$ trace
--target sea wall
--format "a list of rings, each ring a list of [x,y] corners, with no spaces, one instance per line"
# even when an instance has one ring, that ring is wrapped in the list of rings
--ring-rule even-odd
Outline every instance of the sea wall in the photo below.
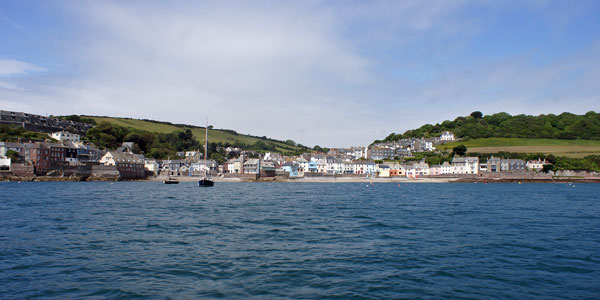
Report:
[[[11,166],[12,175],[22,177],[31,177],[35,176],[34,171],[34,166],[32,165],[20,163],[12,163]]]
[[[91,171],[91,175],[89,179],[92,180],[117,180],[121,177],[120,176],[119,172],[115,166],[93,165]]]
[[[600,173],[596,172],[592,172],[576,170],[559,170],[561,171],[556,171],[555,176],[574,177],[592,178],[596,178],[600,177]]]
[[[224,176],[224,178],[237,178],[241,180],[256,180],[260,177],[259,176],[258,174],[250,174],[232,173],[225,173]]]

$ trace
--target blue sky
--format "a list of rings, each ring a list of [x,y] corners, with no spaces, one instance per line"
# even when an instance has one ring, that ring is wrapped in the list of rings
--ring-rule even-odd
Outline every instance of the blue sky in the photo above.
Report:
[[[292,139],[305,145],[338,146],[365,145],[388,134],[469,114],[476,110],[489,114],[504,111],[514,114],[531,114],[598,111],[600,103],[600,2],[596,1],[213,1],[0,1],[0,109],[22,111],[45,115],[80,114],[142,118],[201,125],[206,116],[215,127],[233,129],[239,132],[282,139]]]

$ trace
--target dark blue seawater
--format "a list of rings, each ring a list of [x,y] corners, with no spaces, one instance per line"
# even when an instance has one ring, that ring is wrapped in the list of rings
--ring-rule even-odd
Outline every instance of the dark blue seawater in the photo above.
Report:
[[[600,299],[600,184],[579,184],[575,187],[564,184],[378,184],[368,187],[363,183],[217,183],[214,188],[199,188],[193,183],[170,185],[154,182],[82,183],[0,183],[0,298],[101,299],[393,299],[401,298],[467,299]]]

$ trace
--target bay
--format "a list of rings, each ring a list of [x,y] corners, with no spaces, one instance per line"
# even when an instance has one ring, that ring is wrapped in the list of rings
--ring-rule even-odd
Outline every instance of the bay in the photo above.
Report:
[[[503,184],[289,183],[218,183],[212,188],[199,188],[193,182],[167,186],[157,182],[6,182],[0,184],[0,299],[41,298],[104,299],[358,299],[418,298],[439,299],[513,299],[534,298],[571,299],[598,299],[600,292],[600,184]]]

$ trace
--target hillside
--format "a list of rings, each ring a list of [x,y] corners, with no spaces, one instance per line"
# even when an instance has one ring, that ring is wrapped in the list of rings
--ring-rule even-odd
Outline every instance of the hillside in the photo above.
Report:
[[[470,116],[458,117],[452,121],[448,120],[434,125],[426,124],[417,129],[407,131],[402,134],[391,133],[382,141],[393,141],[405,138],[432,137],[440,136],[443,131],[452,131],[456,137],[466,140],[484,138],[516,138],[539,139],[553,139],[572,140],[576,139],[593,140],[600,140],[600,113],[591,111],[582,116],[570,113],[563,113],[559,115],[552,114],[535,116],[527,115],[519,115],[513,116],[504,112],[484,116],[481,112],[473,112]]]
[[[469,153],[496,153],[501,152],[524,153],[542,153],[547,155],[551,154],[557,156],[564,156],[574,158],[582,158],[591,155],[600,155],[600,140],[571,140],[549,139],[502,138],[485,138],[481,139],[474,139],[438,145],[437,148],[441,150],[451,151],[452,148],[462,144],[466,146]]]
[[[203,144],[205,135],[205,128],[191,125],[179,124],[174,124],[167,122],[163,122],[148,120],[143,120],[123,118],[104,117],[92,116],[84,116],[87,118],[92,119],[98,124],[104,122],[130,129],[165,134],[183,131],[190,128],[194,139]],[[228,144],[232,145],[236,144],[253,145],[259,142],[273,145],[276,150],[284,153],[301,151],[307,149],[301,145],[292,145],[283,141],[276,140],[267,138],[240,134],[232,130],[222,129],[211,129],[208,133],[208,138],[209,142],[224,145]]]

